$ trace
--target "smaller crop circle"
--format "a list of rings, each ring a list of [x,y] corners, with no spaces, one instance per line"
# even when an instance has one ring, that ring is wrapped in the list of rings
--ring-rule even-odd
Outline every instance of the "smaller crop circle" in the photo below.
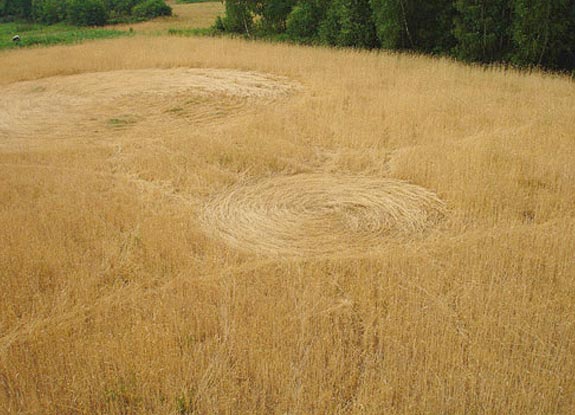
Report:
[[[361,253],[380,247],[392,241],[400,241],[416,237],[440,221],[445,214],[445,205],[434,193],[419,186],[393,179],[358,176],[330,176],[319,174],[302,174],[298,175],[267,178],[245,184],[239,184],[213,197],[204,207],[202,223],[206,232],[220,239],[235,249],[263,254],[292,256],[323,255],[342,253]]]

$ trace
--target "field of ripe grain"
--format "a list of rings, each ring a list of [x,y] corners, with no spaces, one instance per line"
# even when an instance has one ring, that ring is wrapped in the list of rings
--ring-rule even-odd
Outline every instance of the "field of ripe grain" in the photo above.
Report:
[[[0,414],[574,414],[575,406],[575,84],[566,77],[477,68],[425,57],[269,44],[221,38],[182,38],[145,35],[66,46],[0,52]]]

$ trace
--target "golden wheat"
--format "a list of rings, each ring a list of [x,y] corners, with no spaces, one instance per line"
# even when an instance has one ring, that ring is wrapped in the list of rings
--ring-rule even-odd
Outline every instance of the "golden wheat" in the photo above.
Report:
[[[149,36],[194,19],[210,22],[222,5],[178,5],[178,17],[134,26],[136,37],[66,46],[0,52],[0,413],[43,414],[571,414],[575,412],[575,85],[563,76],[469,67],[451,61],[414,56],[261,43],[232,39]]]

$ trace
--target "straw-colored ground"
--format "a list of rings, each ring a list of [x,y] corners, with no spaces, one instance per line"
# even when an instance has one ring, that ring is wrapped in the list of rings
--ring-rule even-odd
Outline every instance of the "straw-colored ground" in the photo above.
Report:
[[[224,39],[139,36],[69,46],[1,52],[0,56],[0,414],[575,414],[575,84],[564,77],[480,69],[428,58],[312,48]]]

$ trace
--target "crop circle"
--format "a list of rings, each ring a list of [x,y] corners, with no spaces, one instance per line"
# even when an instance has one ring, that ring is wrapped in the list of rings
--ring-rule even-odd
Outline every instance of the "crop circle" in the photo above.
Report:
[[[444,215],[444,203],[432,192],[421,187],[394,179],[359,176],[330,176],[319,174],[302,174],[291,176],[266,178],[250,183],[237,185],[215,196],[206,203],[203,216],[203,225],[207,232],[221,239],[233,248],[263,254],[297,256],[363,252],[383,246],[389,242],[414,238],[438,222]]]

